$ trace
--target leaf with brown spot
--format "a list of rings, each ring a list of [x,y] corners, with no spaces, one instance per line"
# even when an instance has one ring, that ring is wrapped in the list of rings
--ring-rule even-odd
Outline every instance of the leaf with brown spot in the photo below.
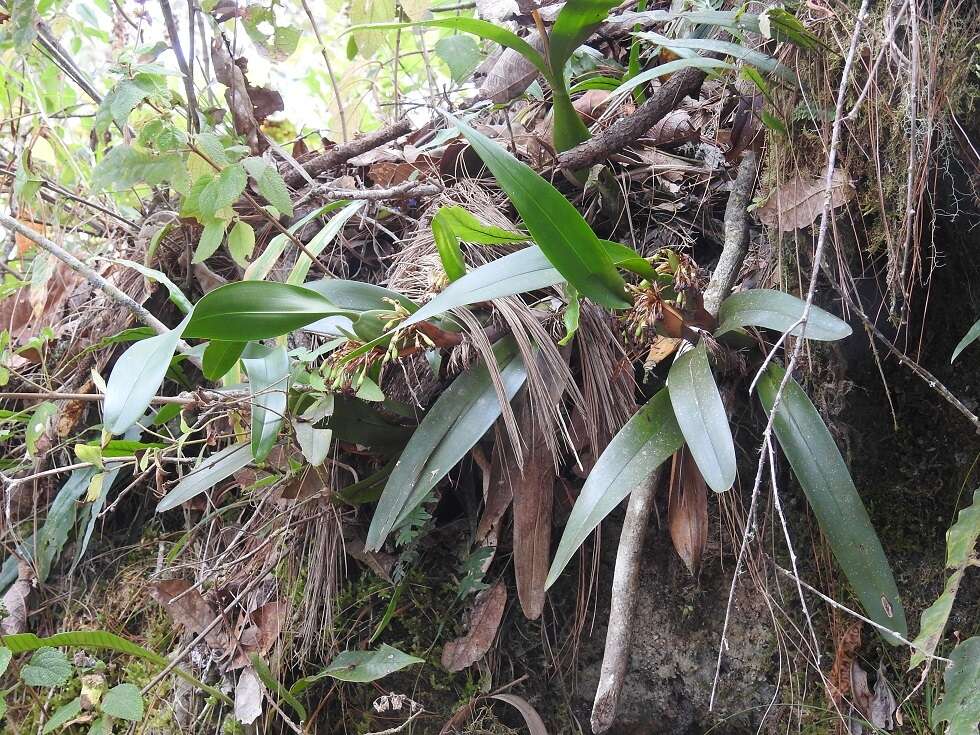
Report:
[[[167,580],[150,583],[150,594],[153,599],[161,604],[175,622],[183,626],[188,632],[197,635],[207,628],[218,614],[214,609],[191,584],[182,580]],[[221,653],[227,651],[232,642],[224,624],[220,623],[205,635],[205,640],[212,649]]]
[[[501,581],[492,587],[483,591],[477,595],[470,618],[469,629],[466,635],[447,643],[442,653],[442,664],[450,672],[457,672],[472,665],[482,658],[490,648],[499,628],[507,602],[507,589]]]
[[[700,566],[707,539],[708,520],[707,511],[707,500],[708,488],[689,450],[686,446],[673,456],[669,490],[668,513],[668,525],[674,547],[691,574],[696,574]]]
[[[806,227],[816,222],[823,210],[825,186],[823,177],[808,177],[796,176],[778,187],[764,204],[756,209],[759,220],[765,225],[787,232]],[[832,176],[830,192],[830,209],[838,208],[854,198],[856,190],[848,174],[840,169],[835,169]]]

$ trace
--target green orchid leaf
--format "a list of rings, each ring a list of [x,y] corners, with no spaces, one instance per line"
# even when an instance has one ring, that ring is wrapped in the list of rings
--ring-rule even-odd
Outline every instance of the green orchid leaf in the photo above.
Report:
[[[780,291],[765,289],[752,289],[731,296],[723,301],[719,309],[719,326],[714,335],[718,336],[745,326],[756,326],[784,332],[798,322],[805,308],[805,302],[794,296]],[[804,335],[808,339],[823,341],[835,341],[851,335],[852,329],[847,323],[819,307],[811,306]],[[801,330],[798,325],[790,332],[794,336],[801,336]]]

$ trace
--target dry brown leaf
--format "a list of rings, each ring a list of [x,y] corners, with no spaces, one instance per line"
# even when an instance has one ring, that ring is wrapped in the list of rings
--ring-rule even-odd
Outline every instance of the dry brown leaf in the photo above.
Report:
[[[851,690],[851,666],[861,645],[863,622],[858,620],[845,630],[837,646],[834,662],[828,677],[829,698],[840,707]]]
[[[19,233],[15,233],[15,239],[16,249],[18,256],[22,256],[32,248],[34,247],[34,242],[27,237]],[[46,226],[33,220],[23,216],[18,216],[17,219],[20,224],[34,231],[43,236],[47,236]]]
[[[472,665],[484,656],[490,648],[499,628],[507,602],[507,589],[500,581],[496,585],[479,593],[475,599],[467,634],[446,644],[442,656],[442,664],[450,672],[457,672]]]
[[[895,715],[897,708],[897,704],[886,677],[883,665],[879,664],[875,686],[871,698],[868,719],[875,727],[889,731],[893,730],[895,726]]]
[[[247,63],[244,58],[233,59],[224,36],[220,34],[211,41],[211,56],[216,78],[220,83],[226,86],[225,96],[236,132],[244,136],[251,151],[255,154],[261,153],[267,146],[264,137],[260,134],[259,125],[271,114],[284,109],[283,99],[279,93],[269,89],[250,85],[246,76]]]
[[[673,545],[687,568],[693,575],[698,571],[707,541],[708,518],[707,513],[707,500],[708,488],[690,452],[685,447],[673,456],[669,493],[668,514],[668,524]]]
[[[483,480],[484,510],[477,527],[475,538],[481,543],[491,538],[496,539],[500,521],[513,499],[512,489],[505,472],[503,471],[504,461],[502,454],[506,443],[502,440],[495,443],[490,462],[479,447],[475,447],[472,456],[480,468]]]
[[[27,561],[18,558],[18,578],[5,593],[2,601],[7,613],[0,621],[0,630],[5,635],[12,635],[25,632],[27,628],[27,620],[29,609],[27,603],[35,577],[33,569]]]
[[[150,594],[153,599],[163,606],[174,621],[181,625],[190,633],[198,635],[210,625],[218,614],[214,609],[191,584],[182,580],[167,580],[150,583]],[[220,623],[205,635],[205,640],[212,649],[221,653],[227,652],[231,644],[231,638],[223,623]]]
[[[504,104],[524,93],[539,75],[538,69],[518,51],[508,48],[502,52],[489,70],[478,91],[478,99],[487,99],[497,104]],[[530,34],[525,40],[540,53],[545,46],[536,32]]]
[[[678,348],[682,341],[681,339],[659,335],[656,335],[649,349],[645,363],[654,367],[672,355]]]
[[[345,549],[348,555],[369,567],[379,577],[388,582],[392,581],[391,573],[397,560],[393,555],[377,552],[366,552],[363,540],[356,538],[345,539]]]
[[[644,136],[650,139],[650,144],[657,146],[676,145],[696,139],[699,134],[692,121],[690,114],[684,110],[674,110],[662,119]]]
[[[573,102],[573,107],[587,125],[591,125],[596,122],[601,113],[603,107],[605,103],[609,98],[611,93],[607,90],[594,89],[586,91]]]
[[[264,688],[258,675],[252,667],[247,667],[242,671],[235,689],[234,708],[234,715],[236,720],[243,725],[249,725],[261,716],[264,693]]]
[[[237,654],[227,669],[232,670],[247,666],[251,654],[265,655],[281,634],[283,619],[285,612],[285,605],[278,601],[271,601],[256,609],[247,616],[247,623],[238,640]]]
[[[820,216],[823,208],[825,192],[825,183],[823,177],[806,177],[796,176],[778,187],[770,196],[766,203],[756,209],[759,220],[764,224],[784,232],[806,227],[814,223]],[[848,174],[840,169],[834,169],[830,191],[830,205],[831,209],[843,206],[855,196],[856,191]]]

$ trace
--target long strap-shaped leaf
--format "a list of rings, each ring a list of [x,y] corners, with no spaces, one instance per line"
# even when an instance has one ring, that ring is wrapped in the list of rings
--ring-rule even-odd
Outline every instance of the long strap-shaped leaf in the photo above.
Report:
[[[559,12],[549,35],[549,60],[555,77],[562,75],[565,64],[577,48],[583,44],[607,17],[611,9],[620,4],[618,0],[568,0]]]
[[[366,549],[378,550],[387,537],[476,443],[500,416],[502,410],[487,365],[479,363],[462,374],[442,393],[413,434],[390,475],[376,509],[366,540]],[[494,351],[506,397],[510,400],[526,380],[526,370],[513,338],[506,338],[495,344]]]
[[[805,308],[805,303],[795,296],[779,291],[767,289],[753,289],[730,296],[721,303],[718,316],[720,325],[714,335],[719,336],[742,326],[754,326],[767,328],[783,332],[798,322]],[[844,321],[824,310],[813,306],[810,311],[805,329],[805,337],[812,340],[829,341],[843,339],[852,333],[851,327]],[[798,326],[790,333],[798,337],[801,330]]]
[[[472,147],[482,159],[520,214],[531,237],[555,268],[585,296],[607,307],[619,309],[630,305],[625,296],[625,283],[593,230],[574,206],[565,196],[527,165],[519,161],[498,144],[457,119],[451,118]]]
[[[795,381],[791,380],[785,386],[773,424],[775,434],[840,565],[869,618],[904,637],[907,633],[906,618],[891,569],[868,515],[841,455],[826,426],[803,390]],[[780,366],[770,365],[758,383],[758,394],[765,410],[770,412],[785,371]],[[885,639],[897,646],[898,641],[886,635]]]
[[[249,378],[251,409],[251,447],[253,459],[262,461],[269,453],[275,444],[285,413],[287,398],[287,384],[289,372],[289,359],[284,345],[272,348],[251,344],[243,352],[242,361]]]
[[[3,645],[13,653],[19,653],[33,651],[43,647],[78,647],[90,649],[105,649],[134,656],[148,661],[158,666],[164,667],[171,663],[166,658],[115,634],[102,631],[80,631],[59,633],[42,639],[31,633],[9,635],[3,637]],[[194,686],[228,704],[233,703],[226,695],[218,690],[205,684],[178,667],[174,667],[172,672]]]
[[[253,460],[248,446],[244,444],[236,444],[225,448],[207,458],[189,473],[157,504],[156,512],[165,512],[195,497],[249,464]]]
[[[725,492],[735,483],[736,465],[734,446],[727,414],[711,372],[704,342],[674,360],[668,376],[668,389],[675,416],[693,457],[707,484],[716,492]]]
[[[189,324],[184,331],[184,336],[238,342],[275,338],[325,317],[335,315],[356,315],[356,313],[336,306],[320,294],[310,289],[281,283],[260,281],[242,281],[224,285],[206,294],[196,305]]]
[[[605,517],[636,487],[647,480],[658,467],[683,445],[683,437],[676,421],[666,389],[659,392],[632,417],[612,440],[597,461],[580,493],[567,522],[546,582],[548,588],[554,583],[577,550]]]

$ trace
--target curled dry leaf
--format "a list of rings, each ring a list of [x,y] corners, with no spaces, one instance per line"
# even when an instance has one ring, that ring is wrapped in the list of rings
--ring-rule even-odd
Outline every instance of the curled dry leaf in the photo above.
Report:
[[[648,132],[646,137],[650,139],[651,144],[656,146],[677,145],[693,140],[698,137],[699,133],[693,122],[689,113],[684,110],[673,110],[662,119]]]
[[[823,177],[806,177],[796,176],[778,187],[770,196],[766,203],[755,210],[762,224],[787,232],[806,227],[814,223],[820,217],[824,202],[825,183]],[[844,205],[855,196],[856,190],[848,174],[840,169],[835,169],[832,176],[830,192],[830,205],[832,209]]]
[[[284,109],[282,97],[278,92],[262,87],[254,87],[249,83],[245,73],[245,59],[233,59],[223,35],[219,35],[212,40],[211,57],[217,81],[226,86],[225,96],[236,132],[245,137],[250,150],[254,153],[260,153],[265,149],[266,144],[259,127],[268,115]]]
[[[708,488],[690,452],[685,447],[674,455],[672,465],[669,492],[668,515],[668,524],[672,541],[675,549],[690,572],[696,574],[700,566],[707,540],[708,519],[707,512],[707,502]]]
[[[256,654],[262,656],[267,653],[281,633],[285,608],[284,604],[278,601],[271,601],[256,609],[248,615],[243,629],[238,639],[237,653],[227,669],[232,670],[247,666],[251,655]]]
[[[539,72],[532,63],[514,49],[505,48],[489,70],[478,91],[478,98],[487,99],[496,104],[504,104],[524,93],[538,76]],[[545,46],[537,32],[530,34],[525,40],[539,53],[543,52]]]
[[[863,622],[859,620],[853,623],[843,634],[838,643],[834,661],[831,671],[828,677],[828,693],[832,702],[843,711],[843,702],[851,690],[851,665],[854,660],[861,645]]]
[[[264,694],[264,688],[258,675],[253,668],[250,666],[243,669],[235,689],[234,710],[235,720],[244,725],[251,725],[262,713],[262,705]]]
[[[28,611],[27,599],[32,589],[32,584],[35,579],[34,571],[30,564],[22,559],[18,559],[18,578],[4,594],[2,602],[7,613],[0,621],[0,631],[5,635],[11,635],[26,632]]]
[[[469,629],[466,635],[446,644],[442,656],[442,664],[450,672],[456,672],[468,667],[483,657],[490,648],[499,628],[507,602],[507,589],[501,581],[492,587],[483,591],[477,595],[470,618]]]
[[[197,635],[206,629],[218,615],[214,609],[191,584],[182,580],[167,580],[150,583],[150,594],[153,599],[161,604],[175,622],[183,626],[188,632]],[[206,634],[205,639],[210,648],[221,653],[227,651],[231,643],[230,637],[224,626],[220,623]]]
[[[519,696],[511,694],[492,695],[493,699],[507,703],[519,711],[528,727],[530,735],[548,735],[548,732],[541,717],[535,708],[525,699]]]

